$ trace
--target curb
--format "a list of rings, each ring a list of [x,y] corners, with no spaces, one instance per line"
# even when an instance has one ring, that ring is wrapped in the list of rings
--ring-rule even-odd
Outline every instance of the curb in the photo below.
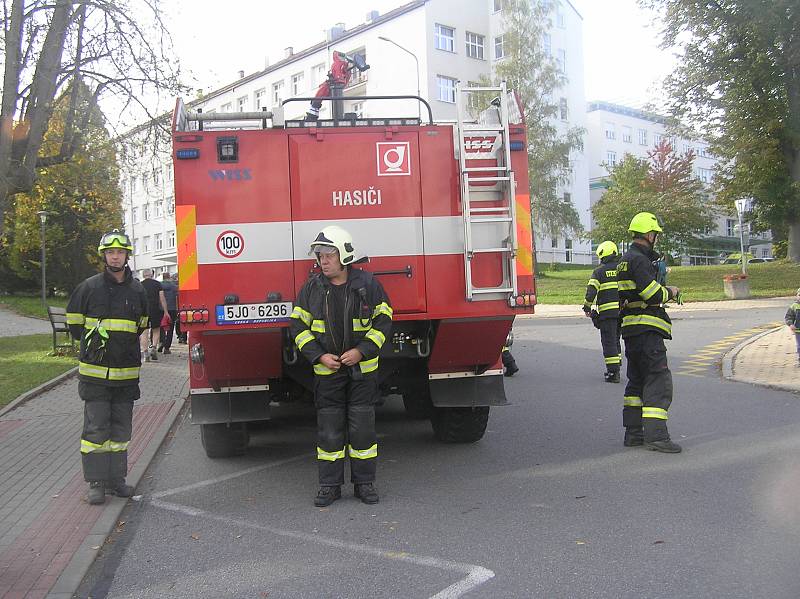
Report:
[[[71,369],[36,387],[20,395],[0,410],[0,418],[30,400],[53,388],[62,382],[76,375],[78,371],[78,367],[76,366]]]
[[[752,343],[769,334],[773,333],[782,329],[784,327],[780,326],[757,334],[745,340],[726,353],[723,357],[722,364],[722,375],[724,379],[747,384],[779,390],[797,393],[797,389],[778,383],[771,383],[767,384],[737,379],[734,373],[733,367],[737,356],[743,349]]]
[[[129,499],[109,496],[102,513],[89,533],[48,593],[45,599],[72,599],[98,554],[104,548],[107,538],[114,530],[122,512],[128,504]],[[177,420],[188,400],[188,377],[179,396],[127,477],[127,483],[137,488],[145,473],[161,447],[168,433]]]

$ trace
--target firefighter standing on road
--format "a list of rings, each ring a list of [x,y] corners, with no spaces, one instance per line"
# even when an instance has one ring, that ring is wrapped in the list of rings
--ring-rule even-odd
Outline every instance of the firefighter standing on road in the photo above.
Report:
[[[83,476],[89,484],[88,500],[90,504],[103,504],[106,493],[129,498],[135,489],[125,483],[127,472],[127,449],[131,438],[133,403],[139,396],[139,373],[140,369],[139,334],[148,327],[146,294],[141,284],[133,278],[127,262],[133,248],[127,235],[115,230],[102,237],[98,249],[105,263],[104,271],[85,280],[74,290],[67,307],[67,321],[73,338],[80,339],[79,378],[79,395],[84,402],[84,426],[81,441]]]
[[[656,279],[657,273],[653,263],[659,257],[654,249],[659,233],[663,232],[655,215],[642,211],[633,217],[628,230],[633,236],[631,247],[622,257],[617,268],[622,317],[621,331],[624,339],[628,381],[625,391],[623,413],[623,423],[625,430],[624,446],[645,445],[650,449],[667,453],[679,453],[682,447],[670,440],[667,424],[667,417],[673,394],[672,376],[668,366],[665,339],[671,339],[671,321],[662,305],[679,295],[679,288],[661,286]]]
[[[320,489],[314,502],[317,507],[326,507],[341,497],[341,486],[344,482],[344,464],[346,456],[350,458],[351,481],[354,485],[354,495],[367,504],[378,504],[379,498],[375,485],[377,450],[374,406],[378,396],[378,354],[390,332],[393,312],[382,286],[372,274],[352,267],[356,257],[350,234],[339,226],[328,226],[321,231],[311,245],[311,253],[315,255],[322,272],[311,277],[301,289],[291,316],[290,331],[299,350],[313,366],[315,377],[314,387],[318,426],[318,440],[317,453]]]
[[[604,377],[606,382],[613,383],[620,383],[621,351],[619,328],[619,296],[617,280],[617,265],[619,261],[619,256],[616,244],[611,241],[605,241],[598,246],[596,253],[602,263],[594,271],[587,285],[583,310],[587,317],[591,317],[596,327],[600,330],[601,342],[606,370]],[[598,307],[596,312],[591,309],[594,303]]]

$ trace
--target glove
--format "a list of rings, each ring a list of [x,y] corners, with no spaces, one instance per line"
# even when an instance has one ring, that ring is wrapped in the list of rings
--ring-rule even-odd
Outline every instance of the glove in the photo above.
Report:
[[[583,304],[582,309],[586,317],[590,316],[591,312],[590,308],[588,306],[584,305]]]

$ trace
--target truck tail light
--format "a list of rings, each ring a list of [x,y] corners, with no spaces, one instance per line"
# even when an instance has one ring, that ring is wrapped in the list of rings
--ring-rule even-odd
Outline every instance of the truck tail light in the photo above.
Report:
[[[201,324],[209,322],[209,313],[208,309],[204,307],[200,308],[193,308],[180,309],[178,313],[179,320],[181,324]]]
[[[523,291],[520,294],[509,296],[509,306],[512,308],[528,308],[534,306],[537,302],[535,294],[531,292]]]

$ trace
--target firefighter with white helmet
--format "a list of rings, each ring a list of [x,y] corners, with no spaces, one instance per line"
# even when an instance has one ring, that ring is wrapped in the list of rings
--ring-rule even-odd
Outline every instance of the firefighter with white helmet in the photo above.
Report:
[[[619,296],[617,280],[617,265],[619,261],[619,254],[616,244],[611,241],[605,241],[598,246],[596,253],[601,263],[593,272],[587,285],[583,310],[586,316],[591,316],[594,324],[600,331],[601,343],[606,371],[604,377],[606,382],[613,383],[619,383],[620,379],[621,355],[621,348],[619,330]],[[597,307],[596,311],[592,309],[593,304]]]
[[[72,338],[81,340],[78,371],[79,395],[84,402],[84,426],[80,446],[84,478],[89,483],[88,502],[92,504],[104,504],[106,493],[129,498],[133,493],[133,488],[126,484],[128,445],[131,439],[133,402],[140,397],[139,384],[140,359],[138,335],[148,327],[147,302],[144,288],[133,276],[127,263],[133,249],[129,236],[115,229],[102,237],[97,250],[104,260],[104,271],[85,280],[72,293],[67,308],[67,320]]]
[[[391,330],[393,312],[388,298],[380,283],[372,274],[352,266],[357,261],[351,235],[340,226],[332,225],[322,229],[311,244],[310,254],[315,256],[322,273],[313,274],[299,292],[290,320],[290,332],[299,350],[313,367],[315,378],[315,402],[318,425],[317,457],[320,488],[314,502],[317,507],[326,507],[341,497],[341,486],[344,482],[344,462],[348,457],[355,496],[368,505],[378,503],[379,499],[375,486],[377,447],[374,406],[378,398],[378,379],[379,353]]]
[[[671,372],[668,367],[665,339],[671,339],[671,322],[663,305],[680,294],[678,288],[659,284],[653,262],[660,257],[654,249],[659,234],[663,232],[656,216],[648,212],[640,212],[633,217],[628,229],[633,238],[631,245],[618,264],[618,283],[622,313],[621,333],[624,340],[628,382],[625,390],[623,413],[623,423],[625,430],[624,446],[645,446],[653,450],[668,453],[679,453],[682,447],[670,440],[667,424],[668,410],[672,401],[673,388]]]

